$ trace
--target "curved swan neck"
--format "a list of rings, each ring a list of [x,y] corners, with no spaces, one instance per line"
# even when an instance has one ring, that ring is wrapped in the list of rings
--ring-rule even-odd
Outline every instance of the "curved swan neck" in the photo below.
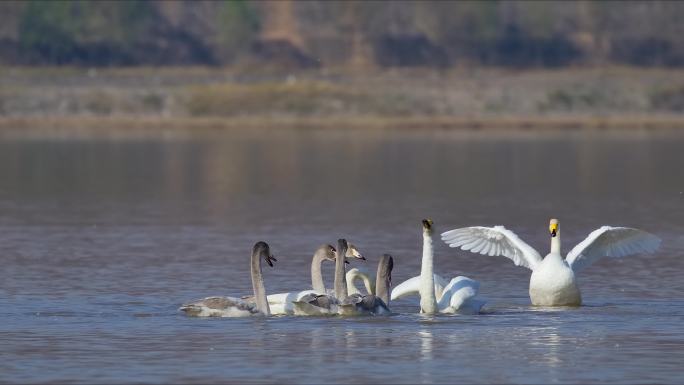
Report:
[[[360,292],[356,286],[354,281],[359,277],[356,275],[356,271],[350,270],[350,271],[346,273],[345,277],[347,285],[349,295],[358,294],[360,294]]]
[[[428,314],[435,314],[437,306],[434,286],[433,257],[434,253],[433,248],[432,234],[430,229],[424,229],[423,234],[423,251],[421,268],[420,295],[421,312]]]
[[[377,281],[373,282],[372,281],[370,277],[365,274],[360,274],[359,276],[362,280],[364,284],[367,294],[376,294],[376,289]]]
[[[357,268],[354,268],[347,272],[345,278],[346,276],[347,289],[349,295],[358,294],[362,294],[356,284],[357,280],[362,280],[367,294],[376,294],[376,281],[365,273]]]
[[[550,252],[553,254],[560,254],[561,252],[560,230],[558,230],[555,236],[551,238],[551,248]]]
[[[255,249],[252,254],[251,259],[251,276],[254,294],[254,296],[258,310],[266,315],[270,315],[270,308],[268,303],[262,276],[261,265],[261,256],[258,250]]]
[[[348,296],[346,279],[345,278],[345,257],[347,250],[347,241],[343,239],[339,239],[337,253],[335,269],[335,276],[334,283],[335,297],[340,301],[344,299]]]
[[[326,251],[325,246],[318,249],[314,255],[312,259],[311,268],[311,278],[312,286],[313,290],[319,294],[325,294],[326,292],[325,286],[322,275],[322,263],[325,258]]]

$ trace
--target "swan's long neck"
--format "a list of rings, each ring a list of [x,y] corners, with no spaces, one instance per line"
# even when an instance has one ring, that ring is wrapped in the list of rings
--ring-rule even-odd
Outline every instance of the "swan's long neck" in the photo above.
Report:
[[[550,252],[553,254],[559,254],[560,256],[561,250],[560,230],[556,231],[556,236],[551,238],[551,248]]]
[[[349,295],[358,294],[360,294],[360,292],[356,286],[355,283],[356,278],[357,280],[357,274],[356,276],[355,272],[350,270],[345,276]]]
[[[335,274],[334,283],[335,297],[340,301],[344,300],[348,296],[347,291],[347,286],[345,278],[345,258],[347,250],[347,242],[343,239],[338,240],[337,258],[336,256]]]
[[[323,280],[321,268],[324,259],[325,249],[319,249],[314,255],[312,259],[311,268],[311,277],[312,287],[315,292],[319,294],[325,294],[326,292],[325,285]]]
[[[375,282],[372,282],[370,278],[365,274],[361,274],[359,275],[363,282],[368,295],[369,294],[376,294],[376,287]]]
[[[383,255],[380,261],[377,272],[376,276],[376,280],[375,295],[383,301],[389,308],[391,285],[391,272],[393,265],[392,257],[388,255]]]
[[[376,285],[375,281],[364,272],[360,271],[357,269],[353,269],[346,273],[346,280],[348,292],[349,295],[356,294],[362,294],[356,285],[356,281],[360,279],[362,280],[367,294],[376,294]]]
[[[254,296],[256,301],[257,309],[261,312],[266,315],[271,315],[270,310],[264,286],[261,268],[261,262],[260,253],[254,252],[251,258],[251,277],[253,286]]]
[[[434,255],[432,237],[429,230],[424,230],[423,235],[423,251],[421,269],[421,276],[419,293],[421,298],[420,303],[422,313],[431,314],[435,314],[437,309],[437,304],[436,300],[434,283],[433,260]]]

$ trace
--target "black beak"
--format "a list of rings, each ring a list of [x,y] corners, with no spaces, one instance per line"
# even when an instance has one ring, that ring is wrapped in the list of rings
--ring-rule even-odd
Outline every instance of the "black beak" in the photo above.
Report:
[[[551,233],[552,237],[556,237],[557,233],[555,229],[551,231]]]
[[[350,262],[349,261],[345,259],[344,263],[345,261],[345,264],[349,264]]]
[[[277,260],[273,255],[269,255],[268,257],[267,255],[266,261],[270,267],[271,267],[275,266],[273,264],[274,261],[278,261]]]

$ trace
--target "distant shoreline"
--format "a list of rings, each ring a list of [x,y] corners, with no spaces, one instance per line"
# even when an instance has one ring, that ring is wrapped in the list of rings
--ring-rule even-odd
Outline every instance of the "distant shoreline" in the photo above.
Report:
[[[228,68],[113,68],[105,69],[0,67],[0,135],[89,135],[112,134],[115,130],[130,136],[133,130],[149,133],[181,133],[228,130],[237,128],[288,129],[446,130],[468,132],[537,132],[671,130],[684,128],[684,69],[647,69],[628,67],[606,67],[563,69],[506,70],[494,68],[463,68],[446,71],[399,69],[384,71],[353,72],[326,70],[283,72],[244,71]]]
[[[28,136],[35,137],[56,135],[61,136],[96,136],[150,134],[154,135],[173,133],[184,134],[221,132],[233,130],[392,130],[421,132],[438,131],[454,131],[480,133],[522,133],[603,132],[684,131],[684,116],[646,116],[590,117],[583,116],[563,117],[404,117],[397,118],[377,117],[283,118],[267,117],[263,118],[172,117],[174,118],[125,116],[112,116],[108,117],[0,117],[0,138]]]

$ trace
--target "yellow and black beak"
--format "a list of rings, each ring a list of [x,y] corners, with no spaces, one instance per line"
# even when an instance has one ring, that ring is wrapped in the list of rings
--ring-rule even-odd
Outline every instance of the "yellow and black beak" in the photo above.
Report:
[[[552,237],[556,237],[558,230],[558,224],[556,223],[552,223],[551,225],[550,223],[549,230],[550,232]]]
[[[424,228],[428,230],[430,230],[432,227],[434,222],[430,219],[423,219],[422,222]]]

